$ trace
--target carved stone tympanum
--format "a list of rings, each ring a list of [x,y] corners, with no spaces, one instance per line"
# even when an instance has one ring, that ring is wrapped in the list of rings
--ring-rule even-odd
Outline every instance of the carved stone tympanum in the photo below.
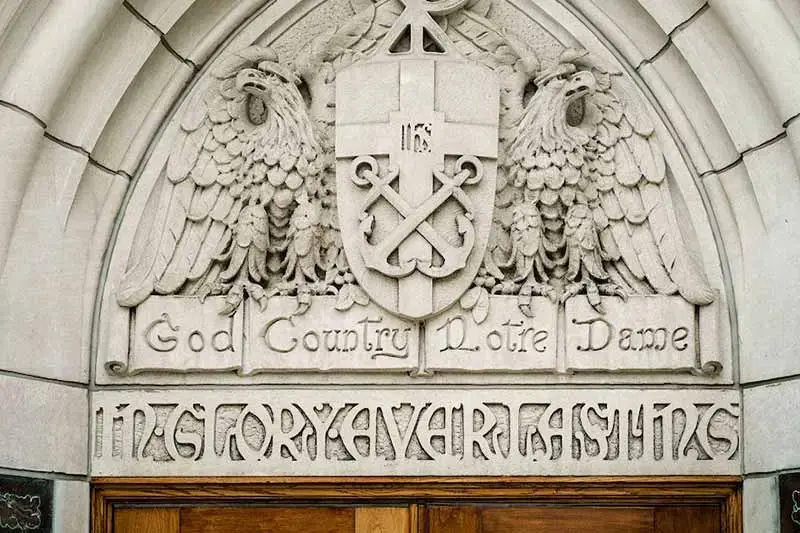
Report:
[[[127,310],[115,327],[130,332],[129,351],[104,354],[106,371],[117,376],[151,372],[237,372],[243,375],[275,371],[466,372],[681,372],[714,376],[724,368],[719,346],[720,297],[686,243],[691,224],[678,223],[668,167],[651,113],[633,86],[619,71],[585,51],[566,47],[545,63],[530,43],[493,22],[491,0],[361,0],[351,2],[352,16],[336,29],[307,38],[292,57],[281,60],[273,48],[257,44],[222,54],[184,108],[143,213],[134,245],[115,279],[109,306]]]

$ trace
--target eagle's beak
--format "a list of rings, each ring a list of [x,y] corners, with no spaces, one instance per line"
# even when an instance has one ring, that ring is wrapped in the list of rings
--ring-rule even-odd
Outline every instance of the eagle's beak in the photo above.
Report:
[[[597,83],[594,75],[589,72],[583,71],[573,75],[567,82],[565,96],[567,100],[572,101],[592,92],[596,89]]]
[[[236,85],[237,89],[261,98],[265,100],[269,97],[271,90],[266,81],[264,73],[256,69],[249,68],[241,71],[237,74],[236,81]]]

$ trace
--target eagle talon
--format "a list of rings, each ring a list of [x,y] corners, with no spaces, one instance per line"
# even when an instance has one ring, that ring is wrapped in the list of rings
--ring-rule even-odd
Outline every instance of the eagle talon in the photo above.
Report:
[[[268,295],[264,288],[257,284],[247,281],[239,280],[233,284],[225,299],[225,304],[219,314],[226,316],[231,316],[238,310],[242,303],[246,294],[258,303],[262,313],[266,308],[268,300]]]
[[[527,282],[520,288],[518,299],[518,305],[522,314],[532,319],[534,315],[532,308],[532,298],[535,296],[547,296],[551,301],[555,302],[557,297],[555,289],[548,284],[536,282]]]
[[[620,286],[614,283],[610,283],[596,284],[593,280],[586,281],[574,282],[566,286],[559,300],[563,304],[570,298],[580,293],[585,289],[586,296],[589,303],[598,313],[605,314],[605,310],[600,296],[615,296],[620,298],[624,301],[627,301],[628,295]]]
[[[613,283],[606,283],[598,285],[598,287],[600,294],[608,296],[616,296],[620,298],[626,303],[628,299],[628,293],[618,285]]]
[[[573,282],[564,287],[563,291],[558,299],[559,303],[564,304],[570,298],[580,293],[587,285],[585,282]]]

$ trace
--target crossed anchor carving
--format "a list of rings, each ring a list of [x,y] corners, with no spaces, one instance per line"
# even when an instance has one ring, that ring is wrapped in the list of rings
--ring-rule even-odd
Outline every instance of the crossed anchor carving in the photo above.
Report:
[[[465,267],[475,242],[475,231],[472,221],[474,217],[472,202],[462,187],[479,183],[483,179],[484,169],[482,162],[476,156],[463,156],[457,160],[454,175],[450,175],[442,169],[433,169],[434,176],[441,183],[441,187],[419,206],[412,206],[392,188],[391,183],[399,176],[399,168],[390,168],[380,177],[378,163],[373,156],[361,156],[352,161],[351,180],[359,187],[371,187],[361,207],[362,256],[367,267],[394,278],[403,278],[417,270],[432,278],[444,278]],[[398,265],[390,264],[389,257],[414,232],[419,233],[443,259],[441,266],[417,259],[410,259]],[[454,246],[426,219],[431,215],[451,197],[457,200],[465,212],[456,216],[456,227],[463,240],[462,246]],[[370,244],[369,239],[373,229],[375,217],[368,211],[379,198],[384,198],[403,219],[379,244]]]

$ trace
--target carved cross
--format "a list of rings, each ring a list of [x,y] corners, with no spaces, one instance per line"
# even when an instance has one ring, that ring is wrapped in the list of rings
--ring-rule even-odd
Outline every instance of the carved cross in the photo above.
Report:
[[[417,9],[406,9],[414,17],[405,22],[398,21],[399,35],[409,23],[412,29],[411,51],[403,55],[399,62],[398,110],[389,113],[388,123],[340,125],[337,132],[337,156],[342,157],[356,157],[364,155],[389,155],[390,166],[399,169],[399,193],[412,208],[422,205],[434,192],[433,170],[443,168],[445,155],[497,158],[497,130],[491,126],[472,124],[451,124],[442,112],[437,112],[437,97],[457,98],[459,95],[437,94],[437,63],[444,61],[461,61],[460,56],[446,49],[444,53],[425,52],[422,46],[423,26],[446,47],[446,37],[427,12],[419,12],[431,3],[421,0],[407,1]],[[432,291],[433,279],[418,271],[399,280],[399,309],[401,313],[413,316],[422,316],[431,313],[433,308]],[[413,261],[430,264],[433,259],[433,247],[422,235],[416,233],[409,236],[399,247],[399,260],[401,264]],[[396,61],[398,54],[392,54],[387,47],[384,53]],[[391,36],[385,41],[393,42]]]

